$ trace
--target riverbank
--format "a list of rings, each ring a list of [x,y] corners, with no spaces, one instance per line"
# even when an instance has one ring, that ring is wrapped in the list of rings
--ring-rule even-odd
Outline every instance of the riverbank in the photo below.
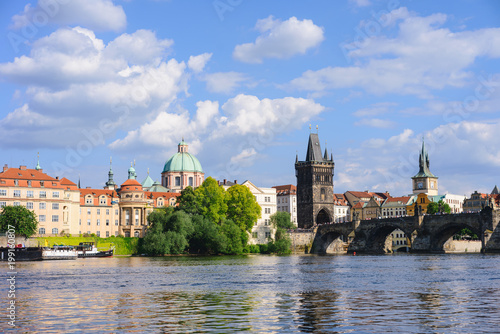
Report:
[[[45,237],[31,238],[37,241],[38,245],[51,247],[54,245],[70,245],[75,246],[82,242],[95,242],[97,249],[109,249],[114,247],[114,255],[128,256],[138,254],[139,242],[139,238],[129,237],[130,238],[122,237],[111,237],[107,238],[91,237]]]

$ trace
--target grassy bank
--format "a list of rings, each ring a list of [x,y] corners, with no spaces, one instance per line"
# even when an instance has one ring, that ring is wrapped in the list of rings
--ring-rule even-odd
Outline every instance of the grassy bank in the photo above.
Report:
[[[114,253],[116,255],[128,255],[137,254],[138,250],[139,238],[111,237],[107,238],[91,237],[40,237],[36,238],[41,246],[47,246],[51,247],[56,244],[59,245],[71,245],[75,246],[82,242],[95,242],[97,247],[101,250],[111,248],[113,245],[115,250]]]

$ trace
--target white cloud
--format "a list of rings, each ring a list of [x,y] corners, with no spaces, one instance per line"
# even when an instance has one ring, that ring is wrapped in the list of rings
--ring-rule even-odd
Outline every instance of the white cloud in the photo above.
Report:
[[[442,27],[447,17],[443,14],[435,14],[425,17],[420,17],[399,8],[389,14],[390,20],[403,20],[398,26],[398,35],[393,38],[382,35],[374,35],[361,41],[356,41],[347,46],[343,46],[346,51],[346,56],[354,61],[356,65],[345,67],[328,67],[315,71],[307,71],[291,82],[291,86],[297,89],[311,91],[323,91],[344,88],[361,88],[370,93],[380,95],[390,93],[427,96],[430,90],[442,89],[448,86],[455,87],[462,87],[471,80],[471,74],[468,70],[478,57],[500,58],[500,28],[490,28],[471,31],[454,32]]]
[[[219,72],[217,73],[212,73],[204,75],[201,80],[206,81],[207,91],[215,93],[224,93],[228,94],[232,92],[236,88],[240,85],[240,83],[247,80],[246,76],[244,74],[236,72]]]
[[[485,179],[490,179],[492,175],[496,175],[500,164],[500,139],[497,135],[500,131],[500,120],[496,119],[488,121],[480,122],[464,121],[442,125],[424,133],[415,133],[409,129],[405,129],[399,134],[386,139],[382,138],[372,138],[361,143],[356,147],[352,147],[339,154],[336,158],[336,173],[335,186],[339,191],[354,190],[390,191],[393,196],[411,194],[411,179],[418,171],[418,158],[422,142],[422,135],[425,139],[425,145],[429,155],[431,172],[439,177],[439,193],[469,194],[478,188],[477,180],[481,177]]]
[[[227,117],[227,120],[219,131],[215,135],[219,135],[232,133],[241,135],[250,134],[258,134],[265,135],[271,133],[276,134],[299,128],[313,117],[324,111],[324,107],[309,99],[287,97],[280,99],[270,99],[266,98],[261,100],[255,96],[240,94],[229,100],[221,107]]]
[[[358,7],[363,7],[370,6],[371,4],[370,0],[349,0],[349,4],[350,3]]]
[[[323,32],[323,28],[316,26],[310,19],[298,20],[295,16],[285,21],[281,21],[270,16],[268,18],[258,20],[255,27],[261,34],[254,43],[249,43],[237,45],[233,52],[233,57],[240,61],[248,63],[262,63],[264,58],[270,58],[285,59],[297,54],[303,54],[309,49],[318,46],[324,39]]]
[[[71,133],[65,141],[61,141],[58,135],[67,131],[53,122],[49,123],[53,135],[43,142],[52,141],[51,145],[59,146],[72,145],[81,141],[83,129],[96,128],[101,120],[107,120],[116,129],[128,130],[137,124],[153,117],[176,100],[179,94],[187,91],[187,83],[186,64],[173,59],[166,61],[162,59],[169,51],[172,41],[165,39],[157,39],[153,31],[139,30],[131,34],[123,34],[106,44],[91,31],[80,27],[71,28],[63,28],[34,42],[30,55],[16,58],[12,62],[0,64],[0,74],[9,81],[27,85],[25,95],[27,111],[53,119],[65,119],[75,123]],[[31,133],[35,137],[38,131],[44,133],[40,123],[39,129],[34,129]],[[20,113],[16,110],[12,115]],[[0,130],[6,130],[1,125]]]
[[[395,127],[396,123],[393,121],[381,119],[373,118],[369,119],[363,119],[354,123],[355,126],[367,126],[377,128],[391,128]]]
[[[111,0],[75,0],[67,1],[39,0],[36,6],[33,7],[29,4],[25,6],[23,13],[12,16],[12,22],[11,29],[19,29],[26,26],[35,25],[39,26],[41,23],[48,22],[61,25],[79,25],[97,31],[122,31],[126,26],[126,16],[122,7],[114,5]]]
[[[212,53],[204,53],[197,56],[190,56],[190,57],[188,61],[188,66],[193,72],[197,73],[203,71],[204,68],[206,64],[210,59],[212,57]]]

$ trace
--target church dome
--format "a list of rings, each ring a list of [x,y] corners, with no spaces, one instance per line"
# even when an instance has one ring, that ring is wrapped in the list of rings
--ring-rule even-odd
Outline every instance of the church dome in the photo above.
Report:
[[[178,145],[178,152],[171,157],[165,164],[164,167],[163,172],[203,172],[202,167],[198,159],[193,155],[188,152],[188,145],[182,140]]]

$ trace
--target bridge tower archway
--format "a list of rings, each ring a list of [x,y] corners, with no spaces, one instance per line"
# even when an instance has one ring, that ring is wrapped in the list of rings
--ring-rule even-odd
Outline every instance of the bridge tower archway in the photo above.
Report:
[[[333,220],[331,216],[326,209],[321,209],[318,213],[316,218],[316,222],[319,226],[319,224],[331,223]]]

